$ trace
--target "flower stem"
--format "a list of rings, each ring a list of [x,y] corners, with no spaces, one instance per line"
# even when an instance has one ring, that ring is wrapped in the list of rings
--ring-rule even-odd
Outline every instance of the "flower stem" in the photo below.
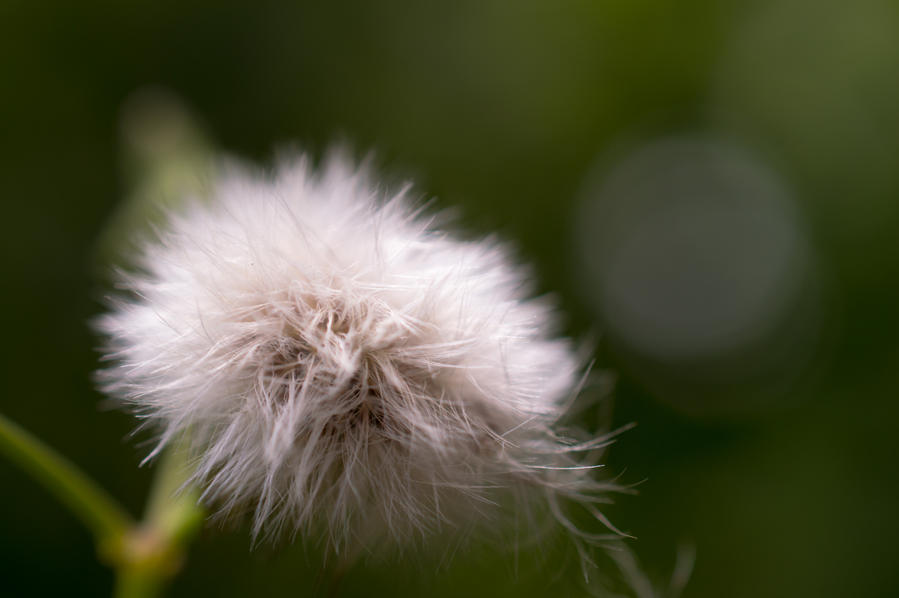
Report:
[[[132,519],[121,505],[77,467],[38,439],[0,413],[0,450],[38,481],[78,517],[95,536],[99,551],[106,557],[116,553],[124,537],[133,524]]]
[[[0,413],[0,450],[38,481],[77,516],[94,535],[101,559],[116,569],[115,595],[119,598],[154,598],[160,594],[169,580],[178,572],[183,564],[186,546],[200,528],[206,512],[198,503],[198,490],[186,484],[189,475],[186,452],[181,445],[174,445],[166,451],[158,468],[145,520],[137,524],[121,505],[72,463]]]
[[[162,579],[152,571],[130,568],[120,568],[117,572],[114,593],[115,598],[155,598],[161,594],[167,580]]]
[[[189,483],[190,471],[185,439],[182,438],[168,447],[158,465],[144,520],[140,525],[131,530],[123,547],[122,558],[116,566],[115,598],[154,598],[162,593],[168,583],[182,568],[186,555],[186,547],[200,529],[205,516],[205,510],[199,503],[199,494],[196,488]]]

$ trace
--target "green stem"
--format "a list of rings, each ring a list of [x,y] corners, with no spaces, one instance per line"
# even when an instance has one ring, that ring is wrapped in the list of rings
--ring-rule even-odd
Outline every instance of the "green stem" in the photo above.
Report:
[[[0,413],[0,452],[4,453],[38,481],[77,516],[95,535],[100,551],[107,556],[117,551],[120,543],[133,524],[131,518],[121,505],[78,468],[38,439]]]
[[[170,580],[180,571],[185,559],[187,546],[199,530],[205,517],[205,511],[199,503],[199,494],[196,488],[189,484],[190,471],[185,438],[169,446],[158,465],[143,523],[131,531],[125,543],[123,552],[125,556],[117,566],[115,596],[119,598],[154,598],[162,593]]]
[[[155,598],[163,591],[167,583],[180,569],[184,560],[186,547],[200,529],[206,512],[198,503],[198,490],[186,483],[189,477],[187,452],[181,444],[175,444],[167,450],[158,468],[145,520],[138,525],[117,502],[73,464],[0,413],[0,453],[4,453],[38,481],[75,514],[94,533],[101,558],[116,569],[115,595],[119,598]]]
[[[161,594],[167,581],[154,572],[138,568],[122,567],[117,572],[114,593],[115,598],[155,598]]]

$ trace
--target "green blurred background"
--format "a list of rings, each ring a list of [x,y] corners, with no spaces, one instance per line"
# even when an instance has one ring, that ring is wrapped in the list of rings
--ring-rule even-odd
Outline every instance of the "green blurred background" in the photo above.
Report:
[[[884,0],[760,0],[756,1],[660,0],[288,3],[262,1],[237,7],[220,2],[3,2],[0,7],[0,187],[3,199],[2,410],[81,464],[137,514],[153,472],[136,466],[148,448],[127,436],[134,423],[128,415],[105,409],[89,378],[97,365],[96,342],[87,325],[106,289],[97,273],[97,241],[119,203],[133,190],[120,116],[134,92],[152,85],[181,99],[220,149],[265,164],[287,143],[320,153],[337,138],[376,152],[384,173],[415,178],[418,191],[459,212],[462,224],[477,233],[500,231],[536,267],[542,290],[556,294],[567,315],[568,332],[597,346],[598,368],[616,371],[615,422],[639,422],[610,452],[611,469],[641,489],[608,510],[613,520],[639,538],[633,545],[653,577],[669,575],[678,543],[695,545],[698,561],[685,597],[899,596],[899,481],[896,474],[899,373],[899,2]],[[89,534],[28,478],[3,460],[0,464],[0,594],[11,596],[106,595],[112,574],[97,563]],[[370,563],[353,569],[341,587],[344,596],[581,595],[584,591],[573,550],[562,542],[515,557],[482,549],[463,550],[437,572],[427,560]],[[245,530],[206,530],[172,589],[173,596],[313,595],[318,589],[315,551],[251,549]]]

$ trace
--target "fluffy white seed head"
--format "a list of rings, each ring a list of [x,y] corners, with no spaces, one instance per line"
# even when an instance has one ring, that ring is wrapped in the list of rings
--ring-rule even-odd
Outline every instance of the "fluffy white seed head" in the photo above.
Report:
[[[210,200],[189,202],[141,250],[136,271],[120,277],[127,294],[113,301],[111,310],[98,321],[112,365],[100,374],[106,391],[126,403],[160,431],[158,449],[186,433],[194,450],[197,482],[204,486],[206,499],[225,513],[251,513],[256,534],[298,533],[323,537],[336,549],[386,536],[400,541],[447,525],[466,526],[509,496],[537,497],[569,527],[559,508],[558,498],[573,498],[591,507],[611,485],[594,482],[589,463],[574,456],[606,443],[606,438],[578,444],[553,431],[577,389],[583,368],[569,341],[554,336],[555,315],[549,303],[532,297],[529,273],[513,262],[506,247],[493,240],[464,241],[435,229],[434,220],[413,210],[403,193],[388,197],[346,159],[332,158],[316,174],[302,158],[284,163],[271,178],[232,167],[213,186]]]

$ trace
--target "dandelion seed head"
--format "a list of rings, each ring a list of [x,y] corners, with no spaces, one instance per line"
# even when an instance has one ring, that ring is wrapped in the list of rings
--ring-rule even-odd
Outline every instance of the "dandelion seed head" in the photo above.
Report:
[[[190,202],[141,247],[135,271],[119,276],[124,292],[98,321],[110,366],[99,374],[105,391],[125,403],[159,433],[157,450],[188,432],[196,466],[194,479],[221,513],[249,513],[256,536],[311,535],[322,537],[335,549],[386,537],[400,543],[447,526],[460,527],[498,508],[503,496],[539,496],[556,513],[560,498],[595,503],[614,485],[595,482],[591,463],[576,456],[603,442],[576,443],[556,431],[585,368],[569,340],[557,336],[556,314],[550,302],[533,296],[530,272],[515,262],[507,246],[493,239],[469,241],[441,231],[444,217],[415,209],[405,190],[391,195],[376,185],[368,171],[337,155],[315,170],[302,157],[284,161],[269,177],[233,165],[213,184],[209,200]]]

